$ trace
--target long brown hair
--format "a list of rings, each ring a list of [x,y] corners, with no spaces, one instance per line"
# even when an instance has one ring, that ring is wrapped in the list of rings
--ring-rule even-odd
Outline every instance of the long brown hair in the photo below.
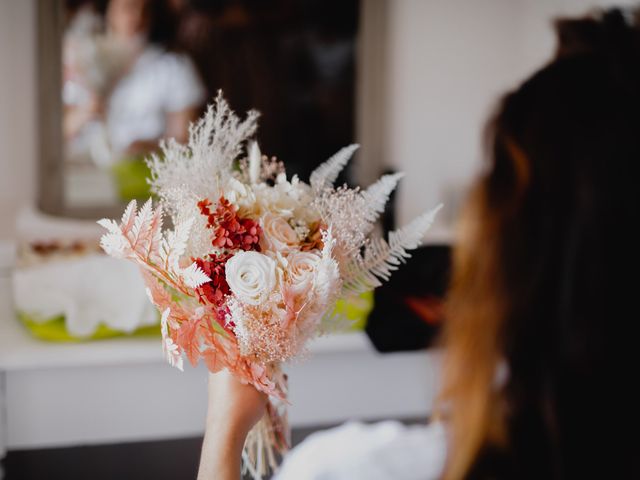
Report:
[[[620,438],[635,408],[630,377],[618,382],[616,374],[626,374],[633,361],[634,341],[629,324],[635,317],[635,285],[627,280],[630,272],[638,274],[638,235],[630,222],[640,221],[637,166],[640,162],[640,35],[634,16],[614,9],[597,16],[556,22],[559,44],[557,57],[503,100],[488,129],[488,165],[469,198],[454,256],[454,267],[445,333],[446,355],[439,412],[451,425],[451,447],[444,478],[620,478],[614,472],[624,473],[624,479],[639,474],[632,447]]]

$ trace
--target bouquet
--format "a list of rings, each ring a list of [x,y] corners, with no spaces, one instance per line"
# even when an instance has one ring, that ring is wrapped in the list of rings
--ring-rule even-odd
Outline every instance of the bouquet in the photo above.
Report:
[[[371,234],[401,174],[385,175],[365,190],[332,185],[358,146],[346,146],[313,172],[308,184],[294,176],[288,180],[282,162],[263,156],[253,138],[257,128],[258,113],[251,111],[242,122],[231,110],[220,94],[201,120],[191,126],[187,146],[171,140],[161,143],[162,157],[154,155],[148,161],[151,187],[159,201],[155,209],[150,198],[138,211],[135,200],[128,205],[120,223],[106,219],[98,221],[107,231],[100,243],[108,255],[133,261],[141,267],[151,302],[160,310],[164,353],[169,363],[182,370],[185,356],[193,366],[201,359],[212,373],[226,368],[238,378],[270,396],[267,413],[248,436],[243,453],[243,469],[258,479],[277,466],[277,457],[289,448],[286,417],[287,386],[281,363],[303,354],[310,340],[339,326],[341,320],[331,313],[338,298],[376,288],[409,256],[408,251],[418,246],[440,207],[421,215],[406,226],[389,234],[387,240]],[[162,230],[165,211],[171,217],[173,229]]]

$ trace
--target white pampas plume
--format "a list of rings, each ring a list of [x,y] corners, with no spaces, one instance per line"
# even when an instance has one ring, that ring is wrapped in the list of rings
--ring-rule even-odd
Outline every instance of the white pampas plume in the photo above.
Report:
[[[188,145],[182,145],[171,139],[161,142],[162,154],[153,154],[146,160],[151,172],[149,181],[152,190],[158,197],[175,224],[179,223],[187,217],[198,214],[195,203],[204,198],[219,198],[221,186],[225,185],[234,172],[234,163],[243,152],[246,144],[254,135],[257,127],[258,112],[249,111],[245,120],[241,120],[231,109],[220,92],[202,118],[190,126]]]

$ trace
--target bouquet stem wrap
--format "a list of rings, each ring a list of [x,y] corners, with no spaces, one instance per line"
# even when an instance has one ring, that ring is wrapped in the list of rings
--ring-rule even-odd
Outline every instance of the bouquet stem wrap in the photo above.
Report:
[[[242,454],[242,474],[249,473],[255,480],[261,480],[267,475],[277,469],[279,461],[291,446],[290,430],[288,420],[286,403],[278,400],[270,399],[267,403],[266,412],[257,424],[250,431],[245,442]],[[286,393],[286,376],[278,366],[275,375],[279,382],[283,384]]]

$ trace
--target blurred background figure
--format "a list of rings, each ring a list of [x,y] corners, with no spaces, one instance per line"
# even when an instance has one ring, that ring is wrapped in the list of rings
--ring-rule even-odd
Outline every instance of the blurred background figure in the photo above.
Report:
[[[172,51],[175,26],[167,6],[160,0],[109,0],[102,17],[95,2],[84,2],[70,12],[69,26],[65,38],[64,63],[65,78],[63,96],[65,103],[65,134],[74,146],[85,144],[93,154],[94,161],[101,164],[116,160],[119,155],[146,153],[156,149],[159,139],[171,136],[181,142],[186,141],[189,123],[197,116],[199,107],[205,102],[205,91],[197,73],[187,56]],[[99,147],[110,147],[100,152]]]
[[[85,172],[96,172],[85,164],[90,163],[104,168],[118,166],[115,173],[130,172],[132,164],[118,162],[132,162],[157,149],[161,138],[174,138],[181,143],[187,140],[189,123],[196,118],[206,99],[204,87],[194,66],[188,56],[177,51],[174,40],[177,22],[164,0],[110,0],[106,2],[73,0],[68,2],[67,17],[68,24],[63,43],[63,70],[64,132],[67,160],[71,164],[78,164]],[[93,183],[84,176],[85,186],[93,191]],[[123,196],[136,196],[134,191]],[[142,166],[140,160],[132,165]]]

